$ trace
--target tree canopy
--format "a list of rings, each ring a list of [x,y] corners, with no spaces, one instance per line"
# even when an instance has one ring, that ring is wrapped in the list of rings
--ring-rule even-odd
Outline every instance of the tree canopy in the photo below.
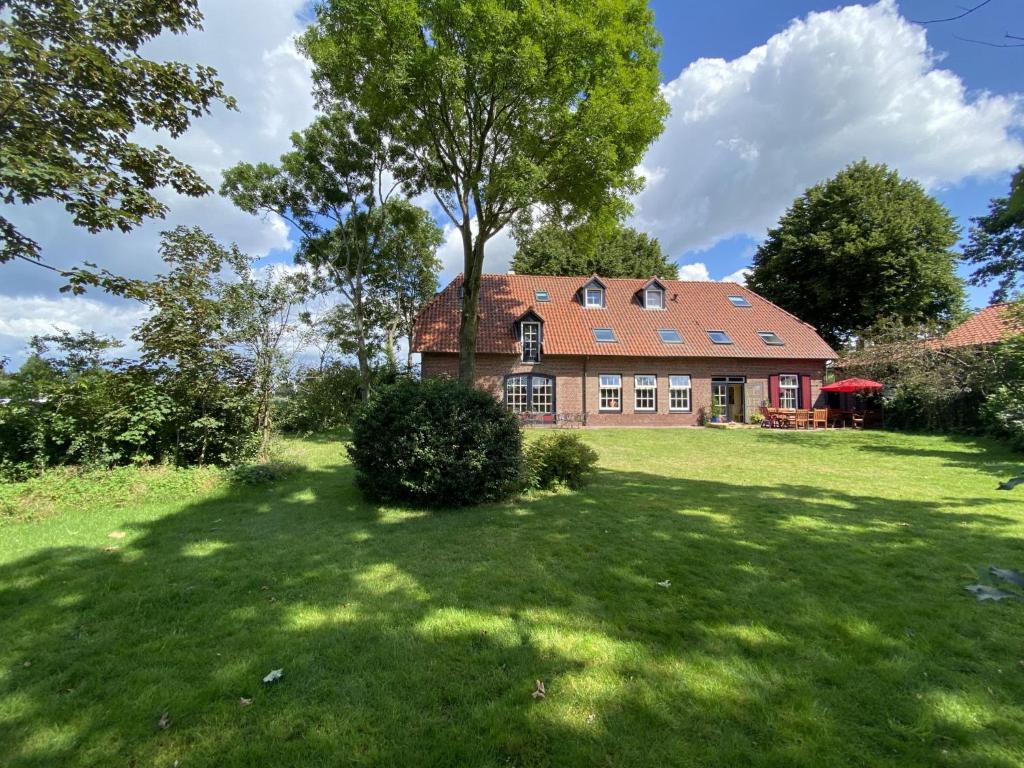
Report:
[[[796,199],[756,252],[748,286],[816,328],[825,340],[837,348],[882,322],[893,321],[906,325],[933,325],[943,329],[962,316],[964,295],[962,283],[955,273],[956,255],[950,250],[959,238],[954,216],[915,181],[903,178],[883,164],[874,165],[862,160],[848,166],[833,178],[813,186]]]
[[[303,47],[312,60],[320,104],[348,107],[386,136],[388,145],[399,153],[394,173],[412,192],[430,190],[462,235],[465,283],[460,333],[460,379],[473,381],[478,316],[477,306],[486,242],[533,202],[562,205],[583,213],[608,206],[613,199],[640,188],[636,167],[649,143],[660,133],[667,106],[659,90],[658,54],[659,38],[645,0],[548,0],[526,3],[509,0],[463,3],[452,0],[327,0],[317,8],[317,21],[303,39]]]
[[[519,274],[584,275],[596,274],[613,278],[646,278],[657,276],[668,279],[676,279],[678,275],[677,265],[666,258],[657,239],[616,222],[605,223],[590,221],[573,226],[567,226],[559,222],[547,221],[536,227],[518,222],[514,232],[518,247],[510,267]]]
[[[976,267],[969,281],[974,285],[983,285],[995,280],[998,284],[992,296],[992,301],[1006,301],[1019,295],[1024,288],[1024,167],[1020,167],[1013,178],[1008,196],[996,198],[990,201],[988,215],[973,218],[968,244],[964,251],[964,261]]]
[[[194,169],[176,159],[163,146],[143,147],[131,138],[140,126],[163,131],[174,137],[186,131],[192,119],[207,113],[216,101],[233,109],[235,100],[226,95],[214,69],[175,62],[154,62],[138,53],[143,44],[164,32],[184,33],[201,25],[197,0],[167,0],[159,3],[116,0],[6,0],[0,6],[0,198],[9,203],[29,204],[48,198],[62,203],[76,225],[93,232],[114,229],[129,231],[145,219],[164,216],[168,207],[152,191],[165,185],[182,195],[201,196],[211,189]],[[0,215],[0,263],[20,258],[38,263],[41,256],[39,244]],[[87,284],[101,282],[106,287],[125,289],[107,273],[80,269],[65,273],[76,293]]]

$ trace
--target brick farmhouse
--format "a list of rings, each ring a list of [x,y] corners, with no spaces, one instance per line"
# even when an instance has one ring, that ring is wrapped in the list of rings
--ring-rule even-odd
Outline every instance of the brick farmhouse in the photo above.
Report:
[[[751,291],[732,283],[580,277],[486,274],[482,276],[475,384],[491,392],[511,409],[541,422],[566,421],[595,426],[659,426],[692,425],[719,413],[729,421],[745,422],[763,405],[809,409],[825,401],[820,392],[826,363],[837,355],[812,327]],[[457,375],[462,285],[461,275],[434,297],[417,318],[412,350],[421,354],[423,376]]]

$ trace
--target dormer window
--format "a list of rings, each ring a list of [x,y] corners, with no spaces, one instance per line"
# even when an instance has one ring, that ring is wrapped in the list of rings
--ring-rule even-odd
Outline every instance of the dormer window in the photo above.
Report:
[[[535,321],[524,321],[522,324],[522,358],[523,362],[539,362],[540,356],[540,323]]]
[[[590,309],[596,309],[605,307],[605,285],[595,274],[580,290],[579,299],[585,308]]]
[[[665,309],[665,286],[656,278],[652,278],[643,287],[640,293],[639,297],[641,305],[646,309],[653,310],[658,310]]]
[[[532,310],[528,310],[516,323],[516,335],[521,343],[521,358],[523,362],[532,363],[540,362],[542,349],[543,335],[543,319]]]

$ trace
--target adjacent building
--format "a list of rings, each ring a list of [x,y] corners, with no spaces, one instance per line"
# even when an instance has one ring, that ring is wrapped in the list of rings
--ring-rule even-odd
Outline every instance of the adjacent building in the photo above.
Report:
[[[730,421],[745,422],[762,406],[811,408],[823,401],[820,391],[827,362],[837,355],[810,325],[747,289],[732,283],[578,277],[486,274],[482,276],[476,368],[477,386],[490,391],[511,409],[541,422],[564,421],[596,426],[625,425],[660,426],[693,425],[716,414]],[[462,285],[461,275],[437,295],[418,317],[412,349],[421,354],[423,376],[457,375]]]

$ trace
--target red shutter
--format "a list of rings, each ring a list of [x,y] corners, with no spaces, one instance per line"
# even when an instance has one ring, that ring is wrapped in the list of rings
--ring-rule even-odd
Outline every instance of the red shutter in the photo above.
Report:
[[[800,389],[801,403],[800,407],[808,409],[812,408],[811,398],[810,377],[805,375],[800,375]]]
[[[768,383],[769,401],[771,407],[779,407],[779,374],[769,375]]]

